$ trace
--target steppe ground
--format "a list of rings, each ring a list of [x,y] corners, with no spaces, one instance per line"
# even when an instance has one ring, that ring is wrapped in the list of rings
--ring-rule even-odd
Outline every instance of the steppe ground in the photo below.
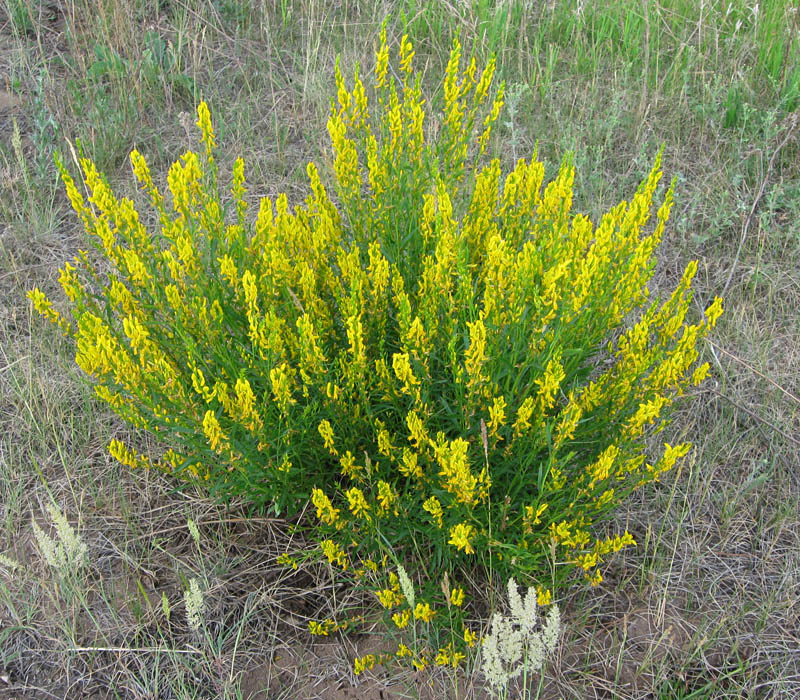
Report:
[[[454,33],[483,59],[494,52],[508,91],[507,107],[492,146],[506,165],[538,148],[551,176],[568,149],[577,167],[575,209],[594,216],[632,193],[663,143],[665,178],[677,177],[676,201],[653,291],[673,286],[688,259],[697,259],[696,310],[722,294],[727,309],[704,353],[714,377],[686,399],[668,433],[696,444],[689,460],[655,487],[643,490],[618,514],[640,544],[615,558],[600,588],[574,587],[559,598],[566,628],[557,653],[546,669],[541,695],[548,698],[800,698],[800,14],[792,0],[620,0],[614,3],[502,0],[278,0],[262,3],[239,0],[4,0],[0,6],[0,594],[0,698],[96,698],[484,698],[478,674],[394,672],[353,676],[353,654],[377,642],[370,637],[311,641],[305,622],[330,600],[324,568],[285,569],[274,558],[298,543],[281,521],[245,518],[243,509],[217,507],[199,491],[177,492],[170,478],[120,467],[106,452],[108,440],[121,435],[146,448],[146,438],[135,434],[95,399],[74,362],[71,345],[33,311],[24,293],[35,285],[59,300],[58,268],[86,244],[53,166],[53,154],[79,142],[122,195],[136,191],[126,156],[136,146],[159,175],[196,139],[189,118],[201,98],[209,102],[218,131],[222,172],[243,154],[252,199],[285,191],[296,204],[306,196],[305,164],[330,162],[325,126],[337,54],[347,75],[356,62],[369,71],[383,18],[394,46],[407,31],[426,70],[425,91],[435,97]],[[31,523],[53,535],[50,503],[58,504],[87,547],[89,565],[60,577],[43,561]],[[206,636],[189,630],[182,601],[191,578],[204,581]],[[190,518],[200,528],[197,542],[186,525]]]

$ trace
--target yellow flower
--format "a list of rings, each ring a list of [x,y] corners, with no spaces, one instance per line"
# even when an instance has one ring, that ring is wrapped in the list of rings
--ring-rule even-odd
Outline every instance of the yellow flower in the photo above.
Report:
[[[458,502],[468,504],[473,503],[478,482],[477,478],[471,473],[468,462],[468,455],[469,443],[461,438],[448,442],[442,433],[437,439],[434,450],[441,469],[438,474],[444,478],[443,485],[448,492],[455,495]]]
[[[355,459],[351,452],[348,450],[340,458],[341,474],[350,478],[354,478],[362,468],[355,463]]]
[[[551,591],[540,586],[537,586],[537,604],[540,606],[545,606],[550,604],[552,596],[551,595]]]
[[[378,447],[380,454],[387,457],[391,457],[392,453],[395,449],[391,441],[391,437],[388,431],[384,429],[378,431],[377,439]]]
[[[409,429],[409,440],[416,449],[427,442],[428,437],[423,424],[417,412],[412,410],[407,414],[406,423]]]
[[[211,449],[218,453],[222,451],[227,441],[225,436],[214,412],[208,409],[205,414],[203,422],[203,426],[204,432],[209,442]]]
[[[402,602],[402,597],[398,593],[391,589],[383,589],[376,592],[379,601],[384,608],[391,609]]]
[[[435,496],[432,496],[423,503],[423,509],[430,513],[437,527],[442,528],[442,520],[443,512],[441,504]]]
[[[324,442],[324,447],[333,453],[335,453],[334,442],[334,434],[332,426],[328,420],[322,420],[318,427],[318,431]]]
[[[475,647],[475,643],[478,639],[478,635],[474,633],[468,628],[465,626],[463,629],[463,637],[466,644],[471,648]]]
[[[696,368],[693,373],[692,378],[692,384],[697,387],[706,377],[710,369],[710,366],[708,362],[706,362]]]
[[[273,392],[277,403],[282,413],[286,414],[289,404],[297,403],[291,396],[292,386],[292,382],[291,371],[286,363],[281,365],[270,370],[269,374]]]
[[[722,305],[722,299],[718,297],[715,297],[714,301],[705,312],[707,323],[711,327],[715,327],[716,322],[723,312]]]
[[[294,570],[298,570],[298,565],[296,560],[287,553],[284,553],[276,558],[276,563],[280,564],[284,566],[290,566]]]
[[[198,120],[195,124],[201,129],[202,139],[206,147],[206,153],[210,156],[216,145],[215,137],[211,121],[210,112],[206,102],[202,101],[198,106]]]
[[[517,417],[514,424],[514,433],[515,437],[521,436],[525,431],[531,427],[529,421],[532,415],[535,404],[534,399],[529,396],[521,404],[517,412]]]
[[[460,550],[464,550],[466,554],[471,554],[475,551],[469,539],[475,535],[475,527],[464,523],[459,523],[450,529],[450,538],[448,543],[453,545]]]
[[[439,649],[436,657],[435,658],[435,664],[439,666],[444,666],[449,665],[450,661],[450,650],[447,646]]]
[[[336,543],[329,539],[325,539],[321,544],[321,547],[330,564],[337,564],[345,570],[347,569],[346,553]]]
[[[465,594],[462,588],[454,588],[450,593],[450,601],[454,606],[458,607],[462,606],[465,598]]]
[[[417,603],[414,612],[414,618],[425,622],[429,622],[435,616],[435,612],[430,606],[427,602],[425,603]]]
[[[220,271],[222,275],[233,288],[237,286],[239,278],[237,268],[233,259],[228,255],[226,255],[216,259],[220,264]]]
[[[468,322],[467,325],[469,330],[470,344],[465,354],[465,368],[468,374],[470,387],[478,384],[486,378],[481,371],[486,359],[485,355],[486,347],[486,329],[482,320],[478,320],[472,323]]]
[[[408,394],[412,392],[412,389],[420,384],[420,380],[416,378],[410,365],[410,359],[408,353],[395,353],[393,356],[393,369],[398,380],[403,383],[403,392]]]
[[[398,648],[396,655],[399,659],[400,658],[413,656],[413,653],[409,647],[403,643],[399,643]]]
[[[331,502],[321,489],[315,488],[312,491],[312,503],[317,507],[317,516],[323,523],[331,525],[335,523],[338,519],[339,509],[334,508]]]
[[[329,632],[329,629],[327,625],[327,621],[320,623],[317,621],[313,620],[309,622],[309,630],[312,635],[319,636],[328,636]]]
[[[376,661],[376,656],[372,654],[368,654],[362,657],[357,657],[354,661],[354,671],[356,675],[360,675],[363,671],[374,668]]]
[[[365,498],[363,493],[359,488],[354,487],[345,492],[349,503],[349,507],[354,516],[359,517],[362,515],[369,521],[369,506]]]
[[[489,410],[490,418],[488,426],[490,436],[497,436],[497,430],[505,424],[506,418],[505,410],[506,408],[506,402],[503,396],[493,399],[493,403]]]
[[[539,410],[543,412],[553,407],[555,403],[555,395],[564,379],[566,375],[563,367],[561,363],[561,354],[559,351],[547,364],[544,374],[534,382],[539,388],[537,395],[537,399]]]
[[[378,494],[377,499],[383,511],[388,511],[397,498],[396,494],[394,494],[389,484],[382,480],[378,480]]]
[[[417,478],[422,478],[423,474],[422,468],[418,463],[418,455],[407,448],[404,448],[402,462],[398,465],[399,470],[404,476],[409,477],[413,476]]]
[[[395,625],[400,629],[404,629],[409,623],[411,614],[410,610],[405,610],[401,613],[396,613],[392,615],[392,619]]]
[[[376,81],[376,88],[380,89],[386,86],[386,78],[388,70],[389,55],[389,51],[387,43],[386,28],[385,23],[381,31],[379,48],[376,54],[375,77]]]

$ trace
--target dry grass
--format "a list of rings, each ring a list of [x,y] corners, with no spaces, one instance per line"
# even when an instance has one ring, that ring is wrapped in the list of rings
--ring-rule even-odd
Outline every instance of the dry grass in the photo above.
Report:
[[[285,191],[297,201],[305,196],[305,162],[327,162],[325,121],[335,57],[368,67],[381,20],[389,14],[392,34],[401,34],[403,10],[432,94],[455,27],[480,53],[495,50],[508,85],[518,85],[515,108],[495,144],[506,161],[538,147],[552,165],[568,147],[575,151],[581,209],[594,214],[637,184],[659,144],[666,143],[665,173],[678,176],[678,201],[656,280],[669,286],[690,257],[699,258],[698,308],[724,288],[727,310],[707,351],[716,375],[685,406],[669,430],[696,443],[696,450],[679,472],[639,494],[620,515],[640,546],[618,557],[597,590],[577,586],[561,600],[566,632],[540,692],[545,698],[791,698],[800,696],[800,425],[800,183],[797,106],[790,98],[797,55],[785,48],[786,62],[770,74],[760,57],[776,30],[768,20],[798,27],[790,2],[777,20],[741,1],[726,15],[727,4],[682,2],[620,3],[605,39],[602,13],[577,15],[575,2],[435,3],[290,0],[263,4],[232,0],[4,1],[0,6],[0,215],[0,698],[483,698],[479,682],[469,674],[352,674],[352,657],[380,647],[380,636],[311,640],[306,622],[360,602],[357,589],[332,584],[326,567],[305,562],[296,571],[275,563],[277,555],[303,547],[302,531],[291,523],[247,516],[246,505],[222,507],[156,473],[129,472],[107,456],[106,443],[129,429],[95,401],[72,360],[68,343],[35,317],[23,295],[32,286],[55,291],[58,267],[84,244],[51,165],[53,150],[79,141],[122,192],[134,196],[124,157],[135,144],[158,173],[186,147],[181,118],[202,97],[210,102],[226,158],[245,154],[253,197]],[[59,572],[44,563],[30,522],[55,535],[46,507],[57,503],[88,548],[87,564]],[[185,616],[184,591],[197,578],[205,599],[204,626],[192,631]],[[189,518],[200,528],[199,545],[186,527]]]

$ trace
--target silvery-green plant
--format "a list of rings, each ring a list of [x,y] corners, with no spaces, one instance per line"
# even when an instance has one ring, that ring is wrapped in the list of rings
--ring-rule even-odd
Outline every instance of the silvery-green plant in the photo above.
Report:
[[[0,554],[0,567],[4,568],[8,570],[12,573],[20,568],[20,564],[16,561],[5,555]]]
[[[560,629],[560,612],[558,606],[553,603],[540,629],[536,629],[539,624],[536,589],[530,587],[523,601],[513,577],[508,581],[508,592],[510,615],[506,617],[498,613],[494,614],[489,635],[484,638],[481,651],[482,655],[481,670],[493,693],[498,697],[507,698],[509,683],[523,673],[523,689],[527,689],[528,674],[540,671],[544,663],[546,655],[554,650]]]
[[[192,630],[197,630],[203,625],[204,619],[204,598],[197,578],[194,578],[189,581],[189,587],[184,594],[184,599],[188,624]]]
[[[86,563],[87,546],[81,540],[64,515],[55,505],[47,504],[46,508],[55,526],[57,538],[55,540],[50,537],[32,520],[32,527],[39,550],[47,564],[62,574],[79,569]]]

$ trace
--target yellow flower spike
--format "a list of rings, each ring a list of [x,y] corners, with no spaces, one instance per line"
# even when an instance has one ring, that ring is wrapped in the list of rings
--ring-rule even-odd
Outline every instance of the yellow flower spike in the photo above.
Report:
[[[596,502],[598,509],[601,509],[606,507],[613,503],[614,494],[616,494],[614,488],[605,490],[597,499]]]
[[[444,113],[449,112],[452,106],[458,98],[458,92],[457,81],[461,55],[461,46],[457,37],[454,39],[448,63],[445,70],[444,87]]]
[[[206,149],[206,155],[210,162],[212,159],[213,150],[217,147],[209,109],[205,100],[199,104],[197,109],[198,117],[196,124],[199,128],[201,132],[201,137]]]
[[[341,72],[338,56],[334,67],[335,82],[337,90],[337,98],[340,106],[339,113],[341,115],[347,114],[350,110],[352,99],[350,94],[347,90],[345,82]]]
[[[231,286],[231,287],[236,288],[239,282],[239,274],[234,260],[229,255],[225,255],[217,259],[217,261],[220,265],[220,272],[222,275]]]
[[[556,393],[560,387],[566,375],[565,371],[561,363],[561,354],[560,351],[548,362],[543,375],[534,382],[539,388],[537,394],[537,408],[542,413],[552,408],[555,404],[555,399]]]
[[[414,448],[419,449],[425,445],[429,439],[427,432],[419,415],[414,409],[406,415],[406,423],[409,430],[409,434],[408,438]],[[416,465],[416,458],[414,462]]]
[[[376,658],[374,654],[368,654],[362,657],[357,657],[354,661],[354,671],[356,675],[359,675],[365,671],[373,669],[376,663]]]
[[[289,406],[297,402],[292,396],[293,382],[290,368],[285,363],[270,370],[269,375],[273,393],[275,400],[283,414],[287,415]]]
[[[506,413],[505,415],[506,403],[505,398],[501,396],[494,399],[493,403],[489,410],[490,420],[488,424],[489,434],[492,437],[496,437],[498,429],[504,425],[506,420]]]
[[[349,508],[355,517],[359,517],[363,516],[366,521],[370,519],[369,513],[370,507],[366,500],[362,491],[358,487],[353,487],[344,493],[346,494],[348,500]]]
[[[450,600],[451,604],[457,607],[462,607],[465,599],[465,594],[463,588],[453,588],[450,593]]]
[[[333,507],[332,503],[325,493],[320,488],[312,488],[312,503],[317,509],[316,515],[321,522],[328,525],[334,525],[337,521],[340,510]]]
[[[340,546],[328,538],[321,543],[321,548],[329,563],[339,565],[343,570],[347,570],[348,566],[346,554],[340,547]],[[330,512],[335,509],[330,508]],[[334,514],[338,513],[337,509]],[[329,501],[327,506],[330,506]]]
[[[444,440],[444,444],[439,444],[434,447],[436,458],[441,468],[438,475],[442,477],[442,485],[447,491],[455,496],[458,503],[471,504],[475,501],[478,479],[470,472],[467,453],[470,444],[461,437],[451,442]]]
[[[409,478],[413,477],[419,479],[423,477],[424,473],[421,466],[418,462],[418,454],[404,447],[402,460],[398,466],[400,473]]]
[[[386,609],[391,609],[402,603],[402,596],[393,590],[391,589],[384,589],[376,591],[376,595],[382,606]]]
[[[401,642],[398,645],[397,651],[395,655],[399,658],[409,657],[413,656],[413,652],[411,650],[408,646]]]
[[[604,482],[611,474],[612,467],[619,454],[619,449],[617,445],[613,444],[607,447],[601,454],[598,459],[587,467],[587,473],[591,478],[588,487],[591,491],[598,482]]]
[[[227,439],[213,411],[209,410],[205,413],[203,424],[203,429],[212,450],[221,454],[227,446]]]
[[[386,27],[385,21],[381,28],[379,48],[376,53],[376,62],[374,71],[376,84],[376,88],[381,89],[386,87],[386,79],[388,70],[389,56],[389,51],[387,42]]]
[[[373,572],[377,572],[378,568],[378,564],[372,560],[368,559],[364,561],[366,568]]]
[[[482,372],[483,366],[486,360],[486,330],[483,321],[479,320],[474,322],[468,322],[467,325],[469,330],[470,344],[465,354],[465,367],[469,380],[469,386],[472,387],[486,380],[486,376]]]
[[[487,145],[490,137],[493,125],[497,121],[504,102],[504,96],[505,86],[503,82],[499,88],[490,112],[486,117],[483,124],[484,130],[478,139],[479,153],[482,157]]]
[[[537,604],[541,607],[545,606],[550,605],[552,598],[551,591],[540,586],[537,586]]]
[[[64,266],[60,271],[59,282],[67,297],[74,303],[83,297],[83,289],[77,276],[75,267],[68,262]]]
[[[385,428],[381,428],[378,432],[377,439],[378,447],[380,454],[386,457],[391,457],[395,450],[395,448],[391,441],[391,436]]]
[[[324,447],[330,451],[332,455],[337,455],[339,453],[335,450],[334,443],[334,434],[333,429],[329,421],[326,419],[320,422],[318,426],[318,431],[323,440]]]
[[[476,642],[478,641],[479,637],[476,633],[472,632],[468,627],[464,626],[463,631],[463,637],[465,642],[470,648],[474,648]]]
[[[411,74],[412,68],[412,62],[415,55],[412,44],[408,39],[408,35],[404,35],[401,39],[400,44],[399,57],[400,55],[400,68],[407,76]],[[407,85],[407,79],[404,78],[404,85]]]
[[[527,534],[532,534],[534,525],[541,524],[541,516],[548,508],[548,503],[543,503],[538,506],[536,510],[531,506],[525,506],[525,513],[523,519],[523,531]]]
[[[362,469],[361,465],[356,464],[354,455],[348,450],[342,455],[341,455],[339,460],[340,464],[340,473],[345,476],[351,479],[357,479]]]
[[[396,613],[392,615],[392,619],[394,623],[398,629],[402,629],[406,628],[410,620],[411,616],[411,611],[405,610],[401,613]]]
[[[697,387],[707,376],[710,369],[710,364],[706,362],[696,368],[693,373],[692,378],[692,384]]]
[[[350,373],[350,381],[357,386],[366,368],[366,358],[364,342],[364,334],[363,325],[359,315],[353,315],[348,318],[346,324],[347,336],[349,344],[349,350],[351,358]]]
[[[132,349],[135,355],[140,356],[141,360],[141,365],[144,366],[145,360],[144,350],[148,343],[149,335],[147,330],[135,316],[129,316],[123,319],[123,331],[130,341]]]
[[[454,545],[458,550],[462,550],[467,554],[473,554],[475,551],[470,540],[476,533],[474,526],[463,523],[459,523],[450,529],[450,538],[447,543]]]
[[[36,286],[25,295],[33,302],[34,309],[48,320],[58,325],[66,335],[72,332],[71,324],[59,313],[52,308],[52,304],[48,298]]]
[[[143,456],[128,448],[125,444],[118,440],[112,439],[109,443],[107,448],[110,454],[120,463],[133,469],[140,468],[149,468],[152,464],[147,457]]]
[[[473,107],[482,104],[487,95],[493,79],[496,68],[496,58],[492,56],[483,70],[479,79],[473,95]]]
[[[378,494],[377,499],[381,509],[384,512],[388,512],[398,500],[398,496],[394,492],[389,484],[382,480],[378,480]],[[398,510],[394,509],[395,516]]]
[[[520,437],[531,427],[530,421],[535,405],[533,397],[525,397],[525,399],[517,410],[517,417],[513,426],[515,438]]]
[[[328,628],[324,623],[320,623],[317,621],[313,620],[308,623],[309,627],[309,631],[312,635],[319,636],[328,636],[329,632]]]
[[[427,602],[425,603],[417,603],[413,613],[415,619],[428,623],[432,620],[436,613]]]
[[[716,324],[716,322],[723,312],[722,303],[722,299],[719,297],[715,297],[714,301],[705,311],[707,325],[713,328]]]
[[[439,649],[435,658],[434,663],[439,666],[446,666],[450,664],[450,647],[444,647]]]
[[[56,156],[55,160],[65,187],[66,194],[74,211],[76,212],[87,230],[90,230],[91,211],[86,205],[83,197],[78,190],[72,177],[71,177],[58,156]]]
[[[403,383],[403,392],[411,395],[420,384],[420,380],[416,378],[410,365],[410,358],[408,353],[394,353],[393,358],[393,369],[398,380]]]
[[[443,512],[441,504],[435,496],[430,496],[423,504],[423,509],[430,513],[434,522],[438,528],[442,528],[443,520]]]
[[[244,160],[240,157],[235,160],[233,168],[233,180],[231,193],[236,203],[237,219],[239,226],[244,226],[244,217],[248,204],[244,197],[246,193],[244,167]]]

